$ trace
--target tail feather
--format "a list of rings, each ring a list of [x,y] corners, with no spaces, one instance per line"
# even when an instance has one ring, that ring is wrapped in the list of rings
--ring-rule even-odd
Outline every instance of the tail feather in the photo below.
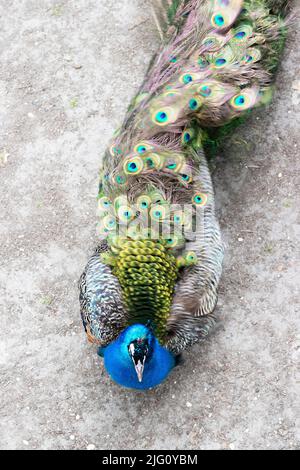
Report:
[[[105,237],[113,227],[129,222],[135,223],[135,217],[131,207],[120,208],[120,196],[125,193],[133,204],[138,203],[143,196],[142,205],[150,217],[155,216],[151,206],[157,203],[157,197],[152,199],[153,188],[160,190],[159,201],[166,201],[170,204],[186,204],[192,202],[195,212],[205,204],[207,195],[203,194],[201,176],[199,172],[199,149],[206,149],[206,142],[215,142],[238,123],[256,106],[268,102],[271,96],[273,75],[278,64],[286,33],[286,21],[281,14],[273,14],[276,10],[284,13],[291,3],[286,0],[158,0],[154,2],[158,26],[166,42],[161,46],[150,67],[142,87],[130,106],[123,125],[116,134],[103,160],[100,203],[103,214],[101,229]],[[170,210],[164,207],[158,214],[162,217]],[[180,239],[174,249],[181,245]],[[110,206],[113,214],[107,210]]]
[[[185,18],[182,14],[187,3],[191,3],[190,0],[151,0],[151,6],[154,19],[162,40],[165,40],[173,32],[174,28],[179,26],[183,22]]]
[[[170,334],[169,349],[176,353],[199,338],[205,336],[212,327],[213,319],[209,314],[215,307],[223,253],[219,230],[215,217],[213,189],[205,158],[206,142],[214,142],[241,121],[255,106],[267,103],[270,97],[273,77],[285,39],[288,20],[284,18],[290,4],[287,0],[158,0],[153,2],[157,25],[164,41],[152,62],[139,92],[132,102],[121,128],[116,132],[103,160],[99,198],[99,235],[107,240],[109,250],[102,255],[101,263],[111,265],[121,284],[131,278],[130,289],[124,294],[133,306],[150,298],[139,286],[141,281],[152,289],[152,282],[166,277],[165,272],[170,272],[169,288],[172,284],[175,267],[183,270],[182,279],[178,282],[168,326]],[[162,304],[156,321],[165,332],[167,308]],[[161,256],[160,242],[170,255],[167,261]],[[88,328],[89,308],[84,313],[84,321]],[[145,242],[149,239],[157,241],[153,249]],[[160,286],[158,298],[164,297],[165,287]],[[146,273],[144,263],[154,263]],[[161,261],[157,272],[157,256]],[[213,135],[212,131],[218,130],[220,135]],[[95,338],[98,331],[90,330]],[[200,220],[202,225],[193,231]],[[127,250],[125,259],[122,249]]]

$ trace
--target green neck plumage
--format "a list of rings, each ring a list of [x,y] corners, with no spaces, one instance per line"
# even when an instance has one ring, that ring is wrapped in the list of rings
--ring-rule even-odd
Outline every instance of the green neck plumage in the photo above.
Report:
[[[118,256],[114,258],[113,272],[117,277],[122,288],[123,296],[128,312],[128,324],[141,323],[145,323],[149,320],[153,322],[156,336],[162,343],[166,333],[166,324],[170,311],[172,299],[179,269],[174,256],[166,247],[164,241],[148,240],[127,240],[122,243],[119,251]]]

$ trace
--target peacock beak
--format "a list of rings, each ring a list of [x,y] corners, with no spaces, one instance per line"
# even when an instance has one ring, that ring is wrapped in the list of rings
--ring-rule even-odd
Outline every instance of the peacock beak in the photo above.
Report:
[[[134,363],[135,370],[139,381],[141,383],[143,379],[144,366],[146,358],[144,356],[143,363],[139,360],[137,364]]]
[[[137,376],[139,382],[141,383],[143,379],[143,375],[144,371],[145,363],[147,357],[148,349],[148,344],[145,342],[134,342],[129,345],[129,351]]]

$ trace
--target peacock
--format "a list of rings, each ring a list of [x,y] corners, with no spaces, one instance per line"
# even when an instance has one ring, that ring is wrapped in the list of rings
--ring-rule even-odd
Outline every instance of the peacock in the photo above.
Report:
[[[98,226],[99,244],[80,278],[80,300],[82,321],[89,341],[97,345],[99,355],[104,358],[104,365],[111,378],[121,386],[145,391],[159,385],[179,362],[182,352],[207,336],[216,324],[215,314],[224,250],[214,205],[214,195],[208,162],[226,135],[246,119],[252,109],[271,101],[274,76],[286,38],[290,15],[289,0],[152,0],[154,16],[161,38],[161,45],[151,62],[144,81],[130,104],[122,126],[115,132],[102,160],[98,199]]]

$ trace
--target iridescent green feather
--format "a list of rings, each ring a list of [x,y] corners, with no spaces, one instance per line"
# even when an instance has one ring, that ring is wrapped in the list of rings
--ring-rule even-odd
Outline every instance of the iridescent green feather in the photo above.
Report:
[[[197,256],[186,248],[187,236],[182,229],[191,230],[199,213],[203,215],[209,196],[204,191],[198,168],[204,152],[212,155],[228,134],[247,118],[252,109],[269,101],[272,88],[272,75],[277,66],[286,35],[286,24],[277,13],[275,7],[288,2],[271,0],[191,0],[182,2],[178,0],[157,0],[155,11],[160,30],[166,42],[150,64],[146,79],[130,106],[123,126],[117,131],[105,156],[99,189],[99,212],[101,220],[98,229],[101,236],[107,239],[110,250],[102,259],[111,266],[121,285],[130,323],[153,321],[158,338],[163,342],[179,269],[187,269],[197,263]],[[191,206],[191,218],[183,217],[180,210],[185,205]],[[167,224],[171,229],[168,237],[163,237],[163,230]],[[149,221],[156,226],[149,232]]]
[[[178,269],[175,258],[166,247],[166,244],[161,241],[145,240],[133,241],[135,240],[125,240],[120,245],[119,251],[115,260],[113,272],[119,280],[123,293],[123,298],[127,308],[129,324],[140,323],[145,323],[151,318],[157,337],[162,343],[166,334],[166,321],[169,314],[176,281],[178,274]]]

